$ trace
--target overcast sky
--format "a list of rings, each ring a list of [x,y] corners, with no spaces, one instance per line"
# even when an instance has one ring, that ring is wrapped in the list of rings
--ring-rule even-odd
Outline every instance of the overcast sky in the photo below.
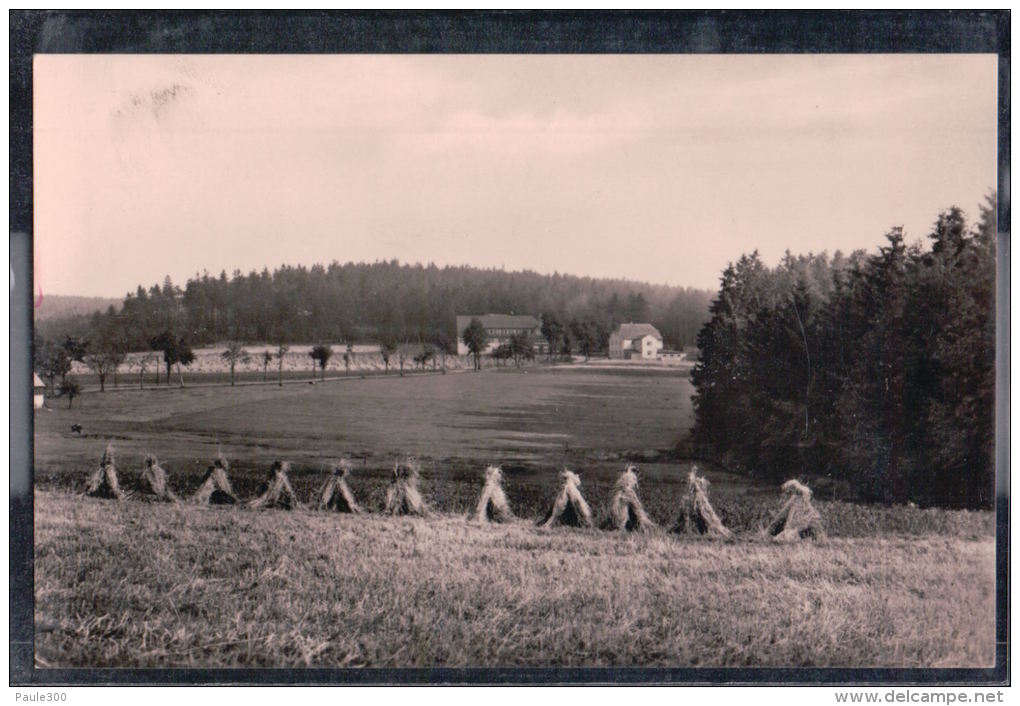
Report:
[[[971,216],[996,181],[996,57],[976,56],[167,56],[39,55],[34,64],[35,278],[44,293],[117,296],[171,277],[179,284],[200,272],[384,259],[617,277],[715,289],[726,263],[755,248],[773,265],[787,248],[796,252],[877,247],[889,226],[904,225],[909,238],[924,237],[941,209],[957,203]]]

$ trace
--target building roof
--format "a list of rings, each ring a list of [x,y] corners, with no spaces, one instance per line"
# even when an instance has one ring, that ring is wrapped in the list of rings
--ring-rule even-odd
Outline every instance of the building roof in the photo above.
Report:
[[[531,330],[541,327],[541,322],[533,316],[521,315],[488,314],[484,315],[478,315],[456,316],[458,334],[462,333],[470,323],[472,319],[477,318],[487,330],[494,329],[514,329]]]
[[[42,379],[38,375],[37,373],[33,373],[33,388],[40,387],[44,387],[46,386]]]
[[[661,341],[662,337],[659,331],[653,325],[646,323],[625,323],[620,325],[614,333],[623,339],[628,340],[640,339],[645,336],[650,335]]]

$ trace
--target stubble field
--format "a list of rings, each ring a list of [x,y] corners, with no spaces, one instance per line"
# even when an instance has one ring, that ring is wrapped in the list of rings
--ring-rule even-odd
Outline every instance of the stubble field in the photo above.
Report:
[[[756,534],[778,503],[778,491],[707,466],[712,502],[738,538],[729,542],[700,541],[663,533],[633,538],[596,530],[542,530],[533,525],[557,491],[557,470],[565,464],[582,475],[582,489],[597,515],[605,514],[615,477],[630,460],[640,467],[642,499],[658,524],[670,527],[690,464],[667,454],[692,423],[689,383],[683,370],[536,369],[329,382],[317,385],[147,390],[86,395],[71,408],[36,414],[36,650],[39,666],[424,666],[577,665],[694,666],[990,666],[994,657],[994,546],[992,513],[865,507],[818,495],[830,538],[793,547],[763,542]],[[395,457],[413,453],[423,460],[423,494],[435,512],[425,520],[338,516],[301,509],[294,512],[104,501],[76,496],[109,440],[113,442],[124,487],[136,486],[144,453],[157,453],[176,492],[187,497],[218,450],[231,460],[231,478],[240,497],[251,498],[273,459],[290,460],[296,493],[307,502],[325,478],[325,464],[345,454],[355,460],[351,488],[368,511],[378,511]],[[507,494],[519,521],[509,526],[481,527],[466,521],[489,463],[503,464]],[[83,436],[70,433],[71,423],[83,424]]]

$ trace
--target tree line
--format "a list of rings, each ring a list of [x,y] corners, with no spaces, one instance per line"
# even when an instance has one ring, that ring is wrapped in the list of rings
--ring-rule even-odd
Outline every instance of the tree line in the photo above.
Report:
[[[74,360],[86,364],[96,375],[103,390],[108,376],[115,378],[129,351],[154,351],[152,356],[138,360],[138,370],[165,368],[165,381],[194,360],[193,347],[230,340],[226,359],[232,369],[244,357],[232,349],[244,342],[276,343],[278,359],[289,343],[320,342],[318,364],[323,367],[321,342],[378,342],[386,365],[400,344],[414,343],[422,349],[414,362],[422,367],[456,349],[456,315],[468,313],[529,313],[540,317],[551,355],[594,354],[607,348],[609,333],[622,321],[649,321],[658,327],[669,347],[693,347],[699,329],[707,319],[711,291],[617,280],[473,268],[408,265],[395,261],[301,266],[243,274],[196,275],[179,288],[168,276],[162,283],[127,294],[120,309],[111,305],[105,312],[42,320],[35,327],[35,367],[54,392],[77,393],[67,375]],[[519,364],[534,355],[529,341],[512,341],[494,351],[494,358]],[[264,374],[272,360],[264,353]]]
[[[992,508],[994,495],[995,325],[995,199],[990,195],[973,227],[956,206],[940,213],[925,243],[906,243],[902,228],[892,228],[877,253],[787,256],[773,269],[764,265],[757,252],[742,257],[723,271],[719,290],[710,307],[711,318],[698,335],[700,359],[692,372],[696,420],[693,437],[726,464],[743,472],[772,479],[799,473],[825,475],[848,482],[862,500],[974,508]]]
[[[61,341],[68,335],[91,339],[112,338],[114,344],[133,350],[146,350],[154,337],[168,331],[196,346],[225,340],[295,343],[318,341],[380,342],[390,339],[400,342],[456,342],[455,317],[464,314],[509,313],[540,315],[545,312],[561,321],[588,321],[606,332],[627,321],[651,322],[662,332],[666,345],[677,349],[695,345],[698,330],[707,319],[711,291],[618,280],[461,267],[409,265],[395,261],[282,267],[273,271],[193,276],[181,288],[168,277],[161,283],[128,294],[120,308],[110,307],[106,312],[39,322],[36,327],[42,339]]]

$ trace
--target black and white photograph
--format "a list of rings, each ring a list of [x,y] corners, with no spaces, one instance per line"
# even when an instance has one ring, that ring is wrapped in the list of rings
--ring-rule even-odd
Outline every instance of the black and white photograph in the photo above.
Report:
[[[997,624],[996,365],[999,263],[999,55],[979,52],[414,53],[81,52],[36,53],[32,60],[31,413],[32,670],[54,670],[399,670],[442,670],[553,669],[677,669],[986,670],[1002,666]]]

